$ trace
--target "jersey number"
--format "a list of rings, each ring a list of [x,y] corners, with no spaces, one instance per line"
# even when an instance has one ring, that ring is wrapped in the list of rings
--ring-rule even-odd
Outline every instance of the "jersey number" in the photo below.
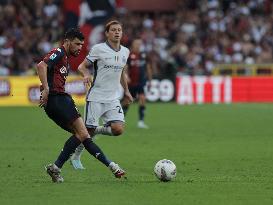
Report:
[[[122,113],[122,111],[121,106],[116,106],[117,110],[118,108],[118,113]]]

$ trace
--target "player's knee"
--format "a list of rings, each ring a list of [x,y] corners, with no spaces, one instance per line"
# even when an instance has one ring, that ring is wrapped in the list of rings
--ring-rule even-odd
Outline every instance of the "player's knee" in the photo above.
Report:
[[[139,104],[141,105],[145,105],[146,100],[145,95],[140,95],[139,98]]]
[[[81,141],[83,141],[88,138],[90,137],[90,136],[87,130],[81,130],[77,132],[76,135]]]
[[[112,123],[111,126],[111,130],[113,135],[116,136],[121,135],[123,133],[124,129],[124,124],[122,123]]]
[[[122,125],[118,126],[111,126],[111,129],[114,136],[118,136],[122,134],[124,129]]]
[[[95,135],[95,128],[88,128],[88,132],[91,138],[92,137]]]
[[[113,129],[112,132],[114,136],[118,136],[122,134],[123,133],[123,129]]]

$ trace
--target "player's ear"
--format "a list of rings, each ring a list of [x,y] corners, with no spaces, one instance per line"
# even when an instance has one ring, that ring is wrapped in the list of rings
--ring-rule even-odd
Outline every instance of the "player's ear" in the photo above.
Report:
[[[64,39],[64,43],[69,44],[70,40],[69,42],[69,39]]]

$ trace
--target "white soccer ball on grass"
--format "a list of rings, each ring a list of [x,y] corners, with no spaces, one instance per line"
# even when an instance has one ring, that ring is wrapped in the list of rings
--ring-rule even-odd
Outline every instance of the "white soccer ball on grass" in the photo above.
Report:
[[[154,168],[154,172],[157,178],[162,181],[167,182],[173,180],[176,176],[176,165],[170,160],[166,159],[162,159],[157,162]]]

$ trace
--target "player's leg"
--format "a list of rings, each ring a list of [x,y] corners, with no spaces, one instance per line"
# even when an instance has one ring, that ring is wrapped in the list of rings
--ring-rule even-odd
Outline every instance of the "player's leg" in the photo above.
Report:
[[[139,105],[138,114],[139,118],[138,125],[139,128],[145,128],[147,129],[148,127],[144,122],[146,106],[146,99],[144,91],[144,87],[143,86],[139,86],[138,91],[138,99]]]
[[[72,122],[71,126],[74,131],[74,135],[71,136],[66,142],[59,156],[55,162],[56,163],[54,163],[57,167],[62,168],[63,164],[68,160],[70,156],[80,144],[90,137],[88,132],[84,125],[83,121],[81,117],[78,118]]]
[[[124,122],[120,121],[110,121],[103,126],[98,126],[95,130],[95,134],[99,134],[111,136],[117,136],[121,135],[124,131]]]
[[[96,158],[111,170],[115,177],[119,178],[124,175],[125,175],[125,171],[120,168],[117,164],[108,159],[100,148],[93,142],[92,138],[89,138],[82,142],[85,148],[90,154]],[[101,115],[104,111],[104,105],[101,103],[91,102],[87,102],[86,108],[85,111],[85,127],[87,127],[89,134],[91,137],[95,135],[95,130],[96,128],[99,124],[99,119]],[[81,155],[81,151],[79,154],[78,152],[73,154],[74,155]]]
[[[119,167],[119,165],[112,161],[108,159],[104,153],[98,145],[93,142],[92,138],[89,138],[82,142],[82,143],[87,151],[93,156],[97,159],[107,167],[109,168],[116,178],[120,178],[125,175],[125,171]],[[89,128],[88,130],[91,135],[94,135],[95,128]]]
[[[104,154],[102,150],[95,144],[91,138],[92,137],[88,137],[82,141],[82,145],[83,144],[85,149],[93,156],[99,160],[101,162],[108,167],[111,162]],[[88,128],[88,132],[92,134],[94,132],[94,128]],[[79,127],[80,130],[79,131],[82,129],[85,129],[87,132],[87,130],[82,120],[81,126],[85,127],[83,128]],[[90,136],[89,134],[87,135]]]
[[[122,134],[124,130],[124,122],[125,122],[123,113],[122,108],[119,102],[116,103],[112,103],[108,105],[108,108],[110,108],[102,117],[102,118],[106,123],[107,124],[103,127],[107,129],[105,130],[101,129],[99,133],[99,131],[98,126],[94,132],[106,135],[110,135],[117,136]],[[119,165],[113,162],[112,161],[109,165],[109,167],[112,172],[115,176],[115,177],[120,178],[125,175],[125,171],[119,167]]]
[[[81,143],[75,150],[75,152],[71,155],[70,160],[70,162],[74,169],[84,170],[85,168],[82,163],[81,160],[81,154],[83,153],[84,149],[84,145]]]
[[[103,113],[104,113],[101,117],[101,119],[107,123],[103,126],[97,126],[95,130],[95,134],[100,134],[112,136],[118,136],[122,134],[124,130],[124,123],[125,121],[122,107],[119,101],[115,101],[117,102],[109,103],[105,104],[105,109]]]
[[[70,162],[74,169],[78,169],[81,170],[85,169],[80,159],[82,154],[84,150],[84,145],[82,144],[80,144],[76,149],[74,153],[72,154],[70,158]],[[95,107],[97,105],[95,104],[91,106],[92,103],[90,102],[86,102],[85,108],[84,111],[84,122],[87,122],[87,118],[89,123],[90,120],[93,121],[95,120],[89,115],[95,116],[94,115],[97,117],[94,118],[98,119],[100,118],[97,115],[99,114],[100,107],[98,107],[95,109],[93,109],[95,113],[91,113],[91,107]],[[90,136],[93,137],[94,135],[94,134],[89,132]],[[94,123],[98,125],[98,120]],[[88,111],[88,107],[90,107],[89,110],[89,112],[86,111]],[[90,124],[89,127],[91,126],[92,127]]]
[[[111,162],[104,154],[100,148],[92,141],[91,137],[87,138],[82,141],[82,144],[87,151],[93,156],[103,163],[105,165],[108,167]],[[83,122],[82,120],[82,122],[80,125],[80,126],[75,127],[75,131],[76,133],[81,132],[82,128],[83,129],[87,130]],[[88,128],[88,132],[92,135],[93,135],[95,128]],[[81,155],[81,153],[75,153],[74,151],[74,155],[79,159],[80,162],[80,157],[76,155]],[[79,148],[80,147],[76,148],[79,149]]]
[[[50,175],[51,176],[53,181],[56,182],[63,182],[63,180],[61,176],[60,175],[60,170],[65,162],[67,161],[69,157],[80,143],[82,143],[87,151],[111,170],[115,177],[119,178],[124,175],[125,175],[125,171],[121,169],[118,165],[107,158],[103,152],[92,140],[86,128],[82,119],[83,118],[78,118],[73,122],[72,127],[74,129],[75,135],[68,139],[64,146],[64,147],[60,154],[58,158],[52,166],[47,167],[47,171]],[[94,129],[90,129],[90,133],[94,132]]]
[[[102,104],[100,103],[87,101],[85,106],[84,113],[84,119],[85,125],[88,129],[90,135],[92,138],[95,134],[94,133],[95,128],[98,126],[99,126],[99,119],[102,113]],[[84,150],[84,145],[82,144],[78,146],[75,151],[70,158],[71,165],[75,168],[73,169],[84,169],[83,165],[80,159],[82,154]]]
[[[75,150],[78,145],[85,139],[89,137],[88,131],[85,127],[78,111],[75,106],[74,102],[70,96],[63,95],[61,96],[56,96],[50,97],[46,108],[46,112],[50,118],[54,120],[59,126],[66,130],[67,130],[74,134],[66,141],[62,150],[54,164],[49,164],[51,165],[46,166],[47,173],[52,177],[52,182],[63,182],[63,178],[60,175],[60,171],[64,163],[68,160],[70,156]],[[78,128],[81,127],[81,129]]]
[[[87,151],[101,162],[108,167],[112,161],[111,161],[106,157],[102,151],[92,140],[86,128],[82,119],[83,118],[78,118],[73,124],[73,128],[75,132],[75,137],[79,139],[81,141],[77,141],[77,144],[75,148],[75,143],[66,143],[60,155],[54,164],[59,168],[61,168],[65,162],[66,161],[67,161],[71,154],[75,151],[76,147],[80,145],[80,143],[82,143]],[[89,131],[92,132],[92,129]],[[73,149],[72,151],[72,147],[73,145]],[[71,140],[67,141],[70,142],[70,141]]]

